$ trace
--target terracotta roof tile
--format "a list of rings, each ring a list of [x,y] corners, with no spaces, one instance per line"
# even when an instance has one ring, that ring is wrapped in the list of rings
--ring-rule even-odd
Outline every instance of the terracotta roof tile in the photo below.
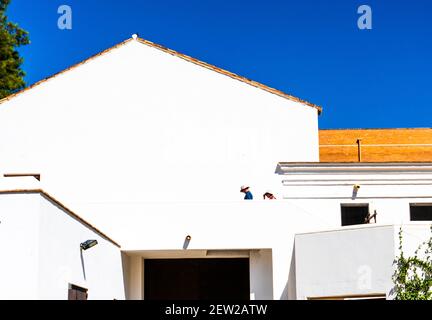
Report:
[[[136,39],[141,43],[145,44],[151,47],[156,48],[162,51],[183,59],[190,62],[213,71],[217,72],[248,84],[266,91],[296,102],[306,105],[313,108],[317,109],[319,114],[323,113],[322,112],[322,107],[288,94],[284,92],[270,87],[261,83],[254,81],[231,72],[207,63],[165,47],[147,40],[140,38]]]

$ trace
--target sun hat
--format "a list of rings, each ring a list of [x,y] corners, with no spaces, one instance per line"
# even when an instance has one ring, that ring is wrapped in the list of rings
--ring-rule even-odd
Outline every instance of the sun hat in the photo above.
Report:
[[[243,185],[242,187],[241,185],[241,189],[240,192],[241,192],[249,188],[249,186],[247,185]]]

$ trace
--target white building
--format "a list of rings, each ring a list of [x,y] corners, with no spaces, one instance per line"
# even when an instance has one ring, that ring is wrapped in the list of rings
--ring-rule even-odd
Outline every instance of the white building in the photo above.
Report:
[[[85,294],[88,289],[89,299],[125,299],[120,247],[117,243],[78,216],[73,212],[41,189],[32,177],[14,179],[0,178],[0,241],[1,245],[0,290],[0,299],[66,299],[78,294]],[[97,246],[86,250],[80,249],[80,244],[89,241],[97,240]]]
[[[71,289],[87,291],[89,299],[204,298],[297,299],[339,297],[391,297],[392,260],[396,254],[395,236],[401,223],[415,234],[406,241],[409,248],[427,236],[428,226],[411,222],[410,205],[432,203],[432,165],[427,163],[383,164],[319,164],[318,118],[320,107],[142,39],[133,38],[2,101],[0,107],[0,171],[5,174],[0,184],[0,249],[12,263],[0,266],[0,275],[12,274],[0,289],[0,298],[65,299]],[[342,228],[341,224],[363,223],[364,214],[377,210],[376,224]],[[19,281],[15,281],[23,272],[22,252],[29,252],[34,267]],[[244,201],[238,187],[249,182],[256,200]],[[93,239],[99,241],[96,247],[80,252],[80,243]],[[263,201],[261,196],[267,188],[273,190],[279,200]],[[12,238],[20,250],[6,244]],[[364,282],[364,270],[370,275]]]

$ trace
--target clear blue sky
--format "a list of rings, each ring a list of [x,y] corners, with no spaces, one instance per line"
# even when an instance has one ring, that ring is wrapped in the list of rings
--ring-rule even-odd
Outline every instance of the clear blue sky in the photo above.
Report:
[[[343,0],[229,0],[188,0],[184,1],[162,0],[37,0],[13,0],[8,12],[9,17],[30,32],[31,44],[20,50],[25,59],[24,69],[27,73],[26,82],[31,84],[130,37],[135,32],[142,37],[236,73],[263,83],[322,106],[324,111],[320,118],[320,128],[427,127],[432,127],[432,0],[365,0],[361,1]],[[373,12],[373,30],[358,30],[357,25],[357,8],[363,4],[371,5]],[[71,5],[73,12],[73,30],[57,29],[57,8],[63,4]]]

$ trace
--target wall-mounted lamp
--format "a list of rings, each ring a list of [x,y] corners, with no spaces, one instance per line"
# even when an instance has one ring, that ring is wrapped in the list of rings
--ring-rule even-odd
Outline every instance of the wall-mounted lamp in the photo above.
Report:
[[[98,244],[97,240],[88,240],[80,244],[80,247],[82,250],[86,250]]]
[[[358,190],[360,189],[360,185],[356,184],[353,186],[352,197],[353,201],[357,196]]]
[[[191,240],[191,236],[189,235],[188,234],[185,238],[183,246],[183,248],[185,251],[188,247]]]

